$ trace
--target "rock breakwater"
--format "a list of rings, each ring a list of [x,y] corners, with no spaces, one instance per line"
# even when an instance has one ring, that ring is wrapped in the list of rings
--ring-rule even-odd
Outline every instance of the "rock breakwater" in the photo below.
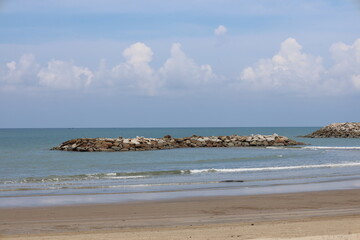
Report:
[[[225,136],[217,136],[203,137],[194,135],[190,137],[174,138],[169,135],[167,135],[162,138],[147,138],[143,137],[129,138],[83,138],[73,139],[65,142],[56,147],[52,148],[51,150],[73,151],[86,152],[104,152],[127,151],[138,151],[155,150],[179,148],[212,147],[246,147],[255,146],[259,147],[274,146],[302,145],[302,143],[292,140],[286,137],[275,134],[271,135],[261,135],[241,136],[237,135]]]
[[[358,122],[349,122],[345,123],[333,123],[322,128],[310,134],[304,136],[302,137],[315,138],[360,138],[360,123]]]

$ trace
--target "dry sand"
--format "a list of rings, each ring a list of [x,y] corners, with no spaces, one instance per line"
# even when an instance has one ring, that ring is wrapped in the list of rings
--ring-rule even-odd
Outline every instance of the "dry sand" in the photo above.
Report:
[[[247,196],[194,198],[152,202],[71,206],[31,208],[0,209],[0,239],[41,239],[72,239],[76,240],[85,239],[196,239],[312,239],[360,239],[360,190],[344,190],[342,191],[333,191]]]

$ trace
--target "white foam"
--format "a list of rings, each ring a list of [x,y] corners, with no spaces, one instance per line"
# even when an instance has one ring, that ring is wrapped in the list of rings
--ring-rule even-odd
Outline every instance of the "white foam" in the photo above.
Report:
[[[143,176],[139,175],[140,176],[110,176],[105,178],[110,179],[133,179],[140,178],[144,178],[147,176]]]
[[[116,176],[119,174],[115,173],[114,173],[98,174],[100,173],[96,174],[87,174],[87,176],[94,177],[103,177],[109,179],[129,179],[142,178],[147,177],[142,175],[130,176]]]
[[[343,167],[360,166],[360,162],[353,162],[351,163],[347,163],[329,164],[309,165],[291,166],[273,167],[253,168],[243,168],[223,169],[200,169],[190,170],[190,173],[195,174],[203,173],[218,172],[230,173],[233,172],[246,172],[265,171],[269,171],[288,170],[299,169],[320,168],[330,168]]]
[[[316,150],[317,149],[334,150],[360,150],[360,147],[337,147],[333,146],[335,147],[329,146],[305,146],[307,147],[302,147],[302,149],[312,149]]]
[[[116,173],[108,173],[104,175],[108,176],[116,176],[118,174]]]

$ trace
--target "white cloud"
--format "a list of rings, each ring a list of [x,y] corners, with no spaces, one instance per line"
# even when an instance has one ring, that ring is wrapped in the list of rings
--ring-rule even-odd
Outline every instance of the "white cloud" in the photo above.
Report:
[[[243,87],[249,87],[256,90],[272,90],[277,89],[302,93],[331,94],[344,94],[360,90],[360,39],[357,39],[354,43],[349,45],[341,42],[333,44],[330,48],[330,51],[334,64],[328,68],[324,68],[321,57],[303,53],[301,45],[294,38],[289,38],[282,43],[279,53],[275,54],[271,59],[260,59],[254,66],[245,68],[240,75],[240,82]]]
[[[310,93],[319,95],[330,94],[344,94],[360,91],[360,38],[352,44],[336,43],[331,46],[330,51],[334,64],[327,68],[323,67],[322,58],[304,52],[301,45],[294,38],[289,38],[281,43],[280,50],[270,58],[260,59],[257,63],[242,70],[239,79],[223,81],[223,78],[214,73],[212,66],[205,64],[199,64],[184,52],[179,43],[175,43],[171,46],[170,55],[158,69],[151,66],[154,54],[151,48],[145,44],[140,42],[135,43],[124,49],[122,54],[124,61],[114,66],[107,66],[105,60],[101,60],[99,70],[92,70],[86,67],[80,67],[71,62],[56,60],[49,61],[46,66],[41,67],[36,61],[32,54],[22,55],[18,61],[7,61],[0,69],[0,90],[9,89],[14,90],[22,88],[61,89],[81,89],[86,88],[96,90],[100,88],[109,89],[114,92],[145,95],[172,94],[178,92],[182,94],[184,90],[189,92],[214,90],[223,87],[231,91],[237,91],[226,87],[240,84],[242,89],[259,91],[257,90],[277,91],[306,94]]]
[[[171,54],[170,58],[166,60],[163,66],[159,69],[159,73],[160,77],[165,83],[168,88],[185,88],[193,86],[206,85],[212,82],[217,79],[217,76],[213,73],[211,65],[199,65],[192,59],[186,56],[186,55],[181,49],[181,45],[178,43],[174,43],[171,48]]]
[[[88,68],[75,66],[72,62],[68,62],[57,60],[51,60],[48,64],[46,68],[42,68],[37,75],[38,76],[40,85],[42,85],[57,89],[73,89],[85,87],[88,87],[91,83],[94,76],[92,72]]]
[[[352,80],[351,78],[353,84],[355,88],[360,89],[360,75],[356,75],[352,76]]]
[[[322,58],[303,53],[301,45],[293,38],[287,38],[281,45],[280,51],[270,59],[262,59],[252,67],[245,68],[240,76],[240,80],[245,84],[255,89],[271,89],[269,88],[303,91],[309,91],[321,84],[321,75],[324,70],[322,64]]]
[[[7,63],[6,66],[8,68],[9,72],[14,72],[16,69],[16,62],[14,61]]]
[[[0,74],[0,82],[1,82],[6,85],[28,84],[32,84],[36,79],[36,72],[38,71],[39,67],[39,66],[36,62],[34,55],[30,54],[26,54],[22,56],[21,56],[18,62],[13,61],[6,63],[6,68]]]
[[[152,60],[153,52],[149,46],[139,42],[130,46],[123,51],[123,56],[126,61],[109,69],[103,61],[96,75],[96,80],[98,83],[111,79],[107,84],[114,87],[118,87],[123,90],[125,89],[132,91],[143,93],[147,95],[155,95],[169,91],[201,86],[205,86],[215,81],[217,77],[213,72],[210,65],[198,65],[194,60],[190,58],[182,51],[180,43],[174,43],[171,48],[170,56],[158,70],[151,67],[150,64]]]
[[[70,89],[90,86],[94,74],[87,68],[75,66],[73,63],[56,60],[52,60],[48,62],[47,67],[41,67],[36,61],[34,55],[30,54],[26,54],[21,56],[18,62],[12,61],[5,64],[7,70],[0,72],[0,82],[2,86],[1,90],[10,89],[14,90],[18,87],[28,87],[32,89],[40,86],[41,85],[57,89]]]
[[[154,95],[181,88],[189,88],[199,86],[207,86],[215,82],[219,78],[213,73],[211,65],[199,65],[192,59],[187,56],[181,49],[181,45],[178,43],[172,44],[170,56],[159,69],[155,69],[150,65],[154,54],[151,48],[144,43],[138,42],[126,48],[123,52],[124,62],[118,64],[112,67],[107,66],[105,60],[101,60],[98,71],[93,71],[86,67],[77,66],[72,62],[68,62],[60,60],[52,60],[47,63],[47,66],[41,67],[37,64],[33,55],[23,55],[18,62],[12,61],[5,64],[5,67],[0,68],[0,82],[3,89],[16,89],[16,84],[24,86],[39,87],[45,87],[62,90],[88,88],[96,89],[101,88],[109,89],[115,91],[142,94],[143,95]]]
[[[128,63],[135,66],[135,65],[139,65],[148,64],[152,59],[153,53],[150,47],[146,46],[144,43],[138,42],[134,44],[127,48],[123,51],[123,55],[126,59]]]
[[[159,89],[162,85],[161,81],[156,74],[149,64],[152,60],[153,53],[151,49],[143,43],[139,42],[133,44],[127,48],[123,52],[123,56],[126,60],[126,62],[117,65],[111,69],[107,70],[110,77],[112,79],[111,84],[116,86],[117,85],[126,88],[140,89],[140,90],[145,92],[148,95],[156,95]]]
[[[330,52],[335,63],[333,67],[329,70],[328,74],[329,84],[334,85],[336,84],[336,91],[343,91],[350,86],[360,89],[360,39],[357,39],[351,46],[341,42],[333,44],[330,49]]]
[[[226,34],[227,32],[227,28],[225,26],[221,25],[220,25],[214,30],[214,34],[217,36],[222,36]]]

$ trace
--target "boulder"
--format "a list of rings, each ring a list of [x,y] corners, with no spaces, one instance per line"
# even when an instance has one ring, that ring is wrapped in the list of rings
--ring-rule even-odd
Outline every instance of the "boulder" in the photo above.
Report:
[[[307,135],[301,137],[314,138],[360,138],[360,122],[347,122],[345,123],[333,123],[322,128],[314,132]]]
[[[160,149],[186,148],[213,147],[243,147],[256,146],[260,147],[273,146],[279,146],[298,145],[303,144],[290,139],[289,138],[276,135],[258,135],[244,136],[233,135],[229,136],[217,136],[203,137],[194,135],[190,137],[178,138],[173,138],[169,135],[167,135],[162,138],[146,138],[142,137],[130,138],[118,138],[114,139],[108,138],[93,138],[95,139],[83,138],[73,139],[65,142],[56,147],[52,148],[52,150],[87,152],[103,152],[126,151],[140,151]]]

